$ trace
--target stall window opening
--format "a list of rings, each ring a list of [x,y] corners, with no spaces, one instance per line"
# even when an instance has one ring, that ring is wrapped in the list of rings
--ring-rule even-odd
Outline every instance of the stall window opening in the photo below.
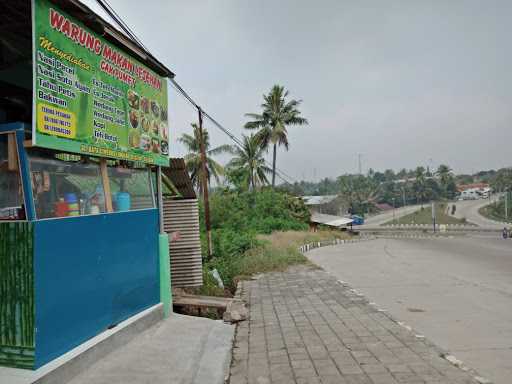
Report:
[[[82,156],[63,154],[54,155],[43,152],[32,152],[29,157],[35,209],[37,218],[42,219],[49,218],[78,216],[105,213],[105,196],[100,171],[99,162]]]
[[[11,133],[0,134],[0,220],[25,220],[25,215],[23,193],[15,135]]]
[[[108,177],[110,181],[110,189],[112,196],[112,200],[114,211],[123,211],[154,208],[155,206],[154,195],[152,189],[150,168],[144,167],[140,168],[122,167],[108,167]]]
[[[145,166],[141,168],[129,167],[125,165],[121,166],[119,161],[111,160],[104,160],[80,155],[64,154],[54,154],[48,151],[32,149],[29,154],[31,175],[35,209],[37,218],[42,219],[68,217],[154,208],[155,204],[150,179],[150,169]]]

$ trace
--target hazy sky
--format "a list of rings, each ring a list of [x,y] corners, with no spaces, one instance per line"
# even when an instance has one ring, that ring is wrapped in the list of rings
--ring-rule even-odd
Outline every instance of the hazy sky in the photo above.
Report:
[[[278,151],[278,167],[297,179],[316,179],[357,171],[357,153],[362,153],[363,169],[410,168],[420,165],[447,163],[457,172],[469,172],[512,165],[510,150],[512,142],[512,52],[510,47],[512,1],[426,1],[258,0],[162,1],[108,0],[112,6],[157,58],[176,73],[176,79],[203,108],[239,137],[244,132],[245,112],[259,112],[262,96],[276,83],[284,85],[295,99],[303,99],[302,110],[310,126],[289,128],[290,151]],[[172,156],[182,156],[185,150],[176,140],[183,132],[190,132],[190,122],[197,120],[197,113],[170,87],[169,109],[173,141],[170,149]],[[214,145],[229,143],[229,138],[206,122]],[[94,0],[86,0],[87,4],[98,10]]]

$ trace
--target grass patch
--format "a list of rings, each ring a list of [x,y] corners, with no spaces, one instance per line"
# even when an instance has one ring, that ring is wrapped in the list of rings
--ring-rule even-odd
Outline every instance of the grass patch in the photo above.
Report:
[[[274,247],[285,247],[292,246],[299,247],[302,245],[309,243],[322,241],[336,239],[347,239],[351,236],[346,232],[330,230],[320,230],[316,232],[300,231],[276,231],[269,235],[261,235],[257,236],[258,239],[269,242]]]
[[[479,214],[489,219],[502,222],[506,222],[505,215],[505,206],[504,201],[492,203],[483,207],[479,209]],[[508,222],[511,223],[510,216]],[[511,212],[509,208],[509,216]]]
[[[425,206],[412,213],[394,220],[389,221],[381,225],[402,224],[432,224],[432,213],[431,206]],[[446,208],[446,203],[436,203],[436,224],[469,224],[464,218],[460,219],[446,214],[445,212]]]
[[[258,242],[256,246],[246,251],[242,254],[233,254],[219,258],[214,258],[204,266],[204,285],[195,292],[199,294],[213,296],[229,296],[235,292],[238,281],[247,279],[256,274],[274,271],[283,271],[293,265],[310,263],[308,259],[298,250],[299,246],[308,243],[328,240],[350,238],[349,234],[337,231],[323,230],[317,232],[297,231],[291,231],[275,232],[269,235],[257,235]],[[222,279],[226,289],[224,290],[218,287],[216,282],[208,271],[217,269]]]

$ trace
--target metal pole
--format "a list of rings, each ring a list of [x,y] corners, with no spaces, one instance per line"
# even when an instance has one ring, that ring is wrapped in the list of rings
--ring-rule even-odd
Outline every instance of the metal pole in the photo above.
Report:
[[[505,192],[505,221],[508,221],[508,194],[509,194],[507,189]]]
[[[161,166],[159,166],[158,165],[156,174],[157,178],[156,187],[157,197],[157,201],[159,213],[159,224],[160,234],[161,234],[165,233],[164,229],[163,210],[163,205],[162,184],[162,175]]]
[[[161,167],[158,165],[156,177],[157,179],[156,185],[157,189],[157,196],[159,215],[159,229],[160,233],[158,237],[159,241],[159,264],[160,286],[160,300],[163,305],[164,317],[167,318],[172,311],[172,297],[171,288],[170,265],[169,238],[168,234],[164,231],[163,205],[162,186],[162,174]]]
[[[394,224],[396,220],[395,215],[395,198],[392,198],[393,206],[393,222]]]
[[[433,230],[434,234],[436,231],[436,218],[435,207],[435,203],[436,202],[432,201],[432,216]]]
[[[201,159],[202,167],[202,189],[204,202],[205,216],[205,225],[207,233],[207,253],[208,257],[212,257],[212,249],[211,228],[210,221],[209,198],[208,189],[207,166],[207,161],[205,149],[205,144],[203,138],[203,124],[202,111],[200,107],[198,107],[199,128],[200,150]]]

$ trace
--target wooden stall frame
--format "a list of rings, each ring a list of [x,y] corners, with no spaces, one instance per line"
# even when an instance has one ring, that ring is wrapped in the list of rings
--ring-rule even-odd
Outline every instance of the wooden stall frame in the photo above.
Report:
[[[112,196],[110,186],[110,180],[108,174],[107,160],[105,158],[101,158],[100,161],[100,171],[104,190],[105,200],[105,206],[108,214],[113,212]]]

